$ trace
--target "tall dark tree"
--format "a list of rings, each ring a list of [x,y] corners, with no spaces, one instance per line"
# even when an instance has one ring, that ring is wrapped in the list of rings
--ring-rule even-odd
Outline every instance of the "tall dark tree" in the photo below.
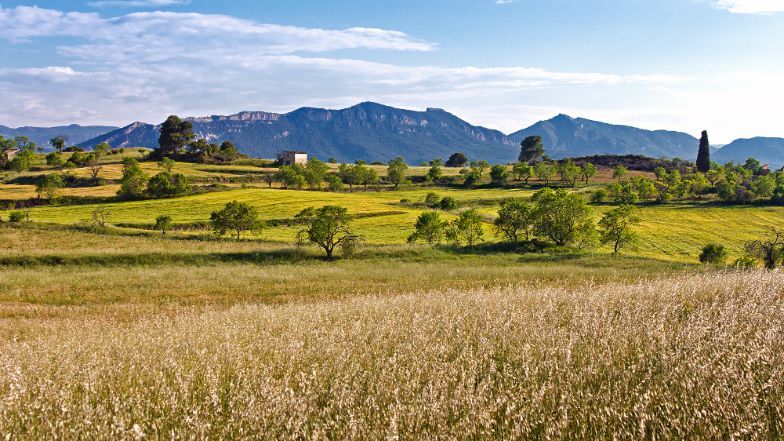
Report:
[[[159,140],[160,152],[160,156],[165,157],[174,156],[181,153],[185,146],[192,142],[195,138],[192,128],[191,122],[182,120],[175,115],[170,115],[161,127]]]
[[[544,145],[541,136],[529,136],[524,139],[521,144],[521,149],[518,162],[525,163],[536,160],[544,155]]]
[[[62,152],[62,151],[65,147],[67,141],[67,137],[63,136],[56,136],[50,140],[50,145],[58,152]]]
[[[707,131],[703,131],[700,141],[698,154],[696,162],[697,168],[700,172],[707,173],[710,169],[710,145]]]

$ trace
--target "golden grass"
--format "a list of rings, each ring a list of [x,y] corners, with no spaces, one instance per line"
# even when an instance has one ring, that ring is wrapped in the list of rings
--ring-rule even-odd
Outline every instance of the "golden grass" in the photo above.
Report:
[[[556,439],[780,439],[784,433],[784,296],[783,274],[752,272],[693,275],[630,283],[589,283],[573,287],[551,287],[532,281],[499,288],[443,289],[400,296],[379,295],[328,302],[276,306],[240,305],[230,308],[182,308],[176,313],[154,314],[118,324],[112,317],[68,318],[0,343],[0,434],[13,439],[84,438],[93,439],[150,438],[378,439],[382,438],[505,439],[537,438]]]

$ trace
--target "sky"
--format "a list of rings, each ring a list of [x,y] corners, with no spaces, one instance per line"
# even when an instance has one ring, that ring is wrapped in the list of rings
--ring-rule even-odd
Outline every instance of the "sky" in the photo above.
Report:
[[[510,133],[560,113],[641,128],[684,131],[696,135],[708,129],[714,144],[752,136],[784,136],[781,107],[784,97],[784,0],[394,0],[240,0],[224,1],[202,0],[0,0],[0,124],[14,127],[23,125],[104,124],[123,126],[135,121],[158,123],[168,115],[202,116],[250,111],[287,112],[303,106],[344,108],[367,100],[417,110],[438,106],[474,124]]]

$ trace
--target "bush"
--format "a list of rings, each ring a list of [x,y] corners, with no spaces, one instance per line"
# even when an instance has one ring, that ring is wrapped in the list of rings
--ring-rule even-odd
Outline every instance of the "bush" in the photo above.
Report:
[[[703,249],[699,257],[700,262],[706,264],[723,264],[726,260],[727,256],[727,252],[724,246],[720,244],[715,243],[711,243],[706,245]]]
[[[441,199],[439,195],[435,193],[431,192],[426,195],[424,203],[428,208],[434,209],[439,207],[441,202]]]
[[[457,201],[452,197],[444,197],[440,202],[440,208],[445,211],[449,211],[457,209],[458,205]]]
[[[592,193],[591,198],[591,202],[595,204],[605,203],[608,197],[608,193],[606,189],[602,188],[599,189]]]
[[[736,260],[732,267],[739,269],[753,269],[757,267],[757,261],[753,257],[745,256]]]
[[[9,222],[14,223],[18,223],[23,221],[25,217],[23,212],[19,211],[15,211],[10,213],[9,218]]]

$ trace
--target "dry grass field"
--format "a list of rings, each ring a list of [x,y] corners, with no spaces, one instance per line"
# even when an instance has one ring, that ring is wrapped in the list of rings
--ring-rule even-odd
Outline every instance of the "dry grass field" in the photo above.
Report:
[[[126,323],[101,315],[50,320],[31,334],[0,342],[0,431],[14,439],[70,438],[109,439],[217,438],[334,439],[426,438],[497,439],[529,438],[552,439],[780,439],[784,433],[784,348],[780,337],[784,327],[784,276],[776,272],[694,274],[628,282],[586,282],[567,287],[529,281],[496,288],[437,289],[407,294],[383,293],[335,300],[278,305],[238,304],[232,307],[188,307],[146,315]]]

